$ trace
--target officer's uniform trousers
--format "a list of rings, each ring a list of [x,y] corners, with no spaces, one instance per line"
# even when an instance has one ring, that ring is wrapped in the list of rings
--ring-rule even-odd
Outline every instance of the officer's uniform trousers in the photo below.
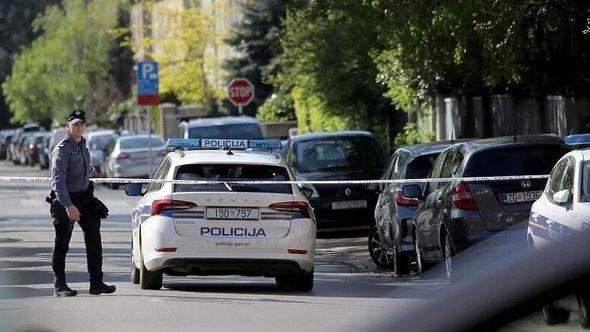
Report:
[[[83,192],[69,193],[70,198],[81,214],[79,224],[83,232],[85,244],[87,260],[87,266],[91,284],[100,284],[103,278],[102,267],[102,250],[100,228],[101,224],[101,220],[91,208],[92,196],[83,190]],[[75,223],[68,220],[60,220],[54,219],[53,223],[56,231],[55,244],[52,256],[52,266],[55,276],[55,286],[66,285],[65,270],[65,260]]]

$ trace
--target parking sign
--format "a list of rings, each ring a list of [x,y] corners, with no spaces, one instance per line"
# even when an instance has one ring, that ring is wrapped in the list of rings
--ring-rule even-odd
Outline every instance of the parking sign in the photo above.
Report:
[[[137,62],[137,81],[138,103],[140,105],[159,105],[159,86],[158,67],[158,63],[154,61]]]

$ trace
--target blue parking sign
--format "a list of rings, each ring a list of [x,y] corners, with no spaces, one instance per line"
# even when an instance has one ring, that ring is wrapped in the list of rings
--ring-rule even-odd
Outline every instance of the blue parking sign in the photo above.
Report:
[[[138,103],[140,105],[159,105],[159,86],[158,63],[154,61],[137,62],[137,81]]]

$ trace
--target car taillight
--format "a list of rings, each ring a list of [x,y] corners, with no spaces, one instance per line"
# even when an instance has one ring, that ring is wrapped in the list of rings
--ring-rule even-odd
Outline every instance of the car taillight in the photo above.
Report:
[[[120,160],[129,159],[130,157],[131,156],[125,153],[119,153],[116,157],[115,155],[115,160]]]
[[[476,211],[476,203],[469,188],[467,184],[459,183],[452,189],[451,194],[453,204],[456,208],[464,210],[469,210]]]
[[[152,201],[151,210],[151,214],[152,216],[160,214],[164,209],[172,208],[177,209],[187,209],[198,205],[194,203],[180,200],[164,199],[160,199]]]
[[[394,196],[394,200],[397,205],[410,207],[411,206],[416,206],[419,204],[419,200],[415,198],[409,198],[404,196],[401,189],[398,189],[395,194]]]
[[[308,218],[311,219],[311,215],[310,208],[307,203],[300,201],[293,201],[289,202],[285,202],[275,203],[269,205],[270,208],[281,211],[296,211],[302,214],[304,218]]]

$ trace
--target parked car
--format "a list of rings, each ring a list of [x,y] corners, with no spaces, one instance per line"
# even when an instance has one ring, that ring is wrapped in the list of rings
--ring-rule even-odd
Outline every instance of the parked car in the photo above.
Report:
[[[39,163],[40,169],[47,169],[49,168],[51,164],[52,152],[50,149],[51,135],[51,133],[46,133],[44,137],[43,138],[41,145],[39,149]]]
[[[382,152],[377,142],[371,133],[360,131],[339,131],[337,132],[325,132],[297,135],[290,138],[285,148],[286,161],[293,171],[297,180],[354,180],[377,179],[383,175],[384,159]],[[323,184],[313,186],[314,191],[310,201],[317,219],[318,229],[333,229],[367,228],[374,226],[374,212],[378,194],[377,185],[359,185]]]
[[[404,188],[404,196],[411,198],[418,198],[420,202],[413,220],[412,230],[415,250],[417,271],[420,273],[433,263],[444,261],[448,278],[452,273],[452,256],[482,240],[502,232],[502,235],[513,240],[508,242],[518,247],[526,245],[526,229],[532,203],[541,196],[547,179],[526,180],[494,181],[490,180],[471,182],[465,182],[457,180],[449,182],[429,182],[421,193],[418,185],[409,185]],[[560,158],[569,151],[569,147],[559,138],[553,135],[533,135],[527,136],[493,138],[456,144],[442,152],[437,159],[429,177],[433,179],[441,178],[482,177],[531,175],[547,175]]]
[[[0,133],[0,159],[7,159],[8,161],[9,151],[9,146],[14,136],[15,132],[15,130],[11,129],[5,129],[7,130],[2,130]]]
[[[22,143],[22,136],[26,133],[35,132],[41,130],[40,126],[36,123],[29,123],[21,127],[16,129],[14,136],[9,146],[11,159],[9,160],[16,164],[19,164],[21,160],[20,153],[20,147]]]
[[[179,126],[182,138],[201,139],[199,138],[234,139],[263,139],[263,134],[259,122],[255,118],[244,116],[238,117],[229,117],[207,118],[192,120],[188,122],[182,122]]]
[[[25,132],[21,134],[19,143],[18,141],[17,143],[15,152],[17,160],[17,164],[26,165],[28,164],[27,156],[28,152],[27,151],[29,148],[31,137],[38,133],[36,132]]]
[[[39,161],[39,152],[42,146],[43,139],[48,135],[45,133],[41,132],[37,133],[28,136],[23,145],[24,164],[32,166],[36,165]]]
[[[391,183],[378,186],[380,191],[375,210],[375,226],[371,229],[368,239],[368,249],[373,262],[380,267],[393,267],[396,275],[408,274],[414,251],[412,236],[410,231],[413,217],[419,202],[416,198],[408,198],[403,195],[404,184]],[[431,170],[435,160],[441,151],[458,141],[440,141],[403,147],[396,150],[390,159],[383,178],[387,180],[417,179],[426,178]],[[422,189],[425,184],[418,184]]]
[[[106,177],[113,178],[148,178],[149,173],[148,160],[148,142],[151,142],[151,165],[154,169],[167,153],[164,142],[161,136],[157,135],[151,135],[151,141],[148,141],[148,134],[135,134],[131,135],[120,136],[112,139],[107,146],[107,157],[102,168],[105,172]],[[117,189],[119,184],[111,184],[111,188]]]
[[[91,166],[95,168],[100,175],[104,175],[101,166],[107,156],[106,152],[108,143],[116,136],[114,130],[101,130],[91,132],[86,135],[86,144],[89,150],[91,158]]]

